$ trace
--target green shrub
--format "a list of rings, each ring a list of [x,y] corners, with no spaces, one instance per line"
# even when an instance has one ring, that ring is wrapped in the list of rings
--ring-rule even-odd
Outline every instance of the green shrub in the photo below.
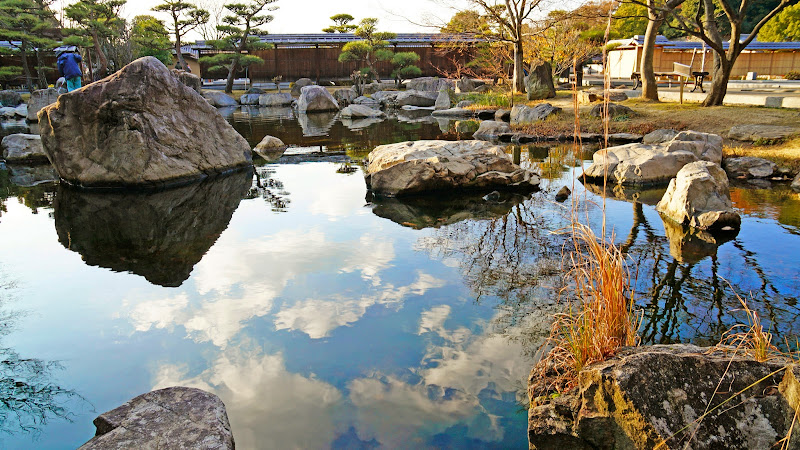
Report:
[[[785,76],[785,79],[790,80],[800,80],[800,71],[792,70],[793,71],[789,71]]]

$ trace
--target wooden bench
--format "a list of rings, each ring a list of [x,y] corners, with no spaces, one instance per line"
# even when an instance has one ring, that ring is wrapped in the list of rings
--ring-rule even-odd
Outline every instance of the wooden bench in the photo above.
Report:
[[[704,71],[700,72],[691,70],[691,66],[675,62],[673,62],[673,72],[662,72],[653,74],[658,78],[666,78],[670,88],[673,78],[677,78],[679,83],[688,84],[690,78],[694,78],[694,86],[691,92],[693,92],[698,88],[700,88],[701,92],[705,93],[702,83],[704,82],[705,77],[709,75],[709,73]],[[634,91],[641,85],[641,72],[633,72],[630,79],[634,81]],[[680,79],[685,77],[685,81]]]

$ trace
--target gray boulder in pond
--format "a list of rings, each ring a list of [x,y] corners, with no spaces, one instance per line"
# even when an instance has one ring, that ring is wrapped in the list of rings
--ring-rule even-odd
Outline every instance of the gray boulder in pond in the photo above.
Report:
[[[536,190],[540,181],[537,175],[514,164],[501,147],[482,141],[432,141],[412,141],[379,146],[369,153],[366,177],[367,187],[377,196],[392,197],[424,194],[439,191],[460,191],[473,189],[492,190],[506,189],[524,191]]]
[[[547,119],[551,115],[556,114],[562,111],[560,107],[555,107],[548,103],[542,103],[532,107],[525,105],[515,105],[512,109],[510,115],[510,120],[511,124],[530,124]]]
[[[414,90],[409,90],[398,93],[393,103],[398,107],[408,106],[425,107],[430,107],[434,106],[439,95],[437,92],[422,91]]]
[[[228,95],[223,92],[217,91],[206,90],[202,92],[202,96],[213,106],[218,108],[222,108],[234,106],[238,106],[239,104],[234,98]]]
[[[445,110],[451,108],[451,102],[449,92],[446,90],[440,90],[438,94],[434,104],[435,110]]]
[[[302,87],[300,97],[297,106],[298,112],[305,113],[332,111],[336,111],[340,109],[338,103],[334,98],[324,87],[316,85]]]
[[[263,158],[269,161],[273,161],[279,159],[285,151],[287,147],[279,138],[267,135],[256,146],[253,151]]]
[[[708,161],[697,161],[685,165],[671,181],[662,199],[656,207],[658,211],[680,224],[703,230],[738,230],[741,223],[741,218],[733,209],[730,195],[727,175],[719,165]]]
[[[43,146],[60,177],[70,183],[82,186],[158,186],[202,178],[206,176],[252,165],[250,145],[218,112],[195,91],[182,83],[155,57],[144,57],[133,62],[111,76],[76,91],[61,95],[57,103],[47,106],[39,112],[39,125]]]
[[[761,158],[744,156],[746,157],[732,157],[723,159],[723,167],[729,176],[733,178],[769,178],[776,172],[777,165],[771,161]]]
[[[605,177],[619,184],[640,186],[666,183],[677,175],[686,164],[700,160],[709,161],[720,164],[722,155],[722,138],[716,135],[691,131],[685,131],[677,134],[671,141],[651,145],[635,143],[612,147],[595,152],[592,165],[585,170],[583,175],[593,182],[600,182]]]
[[[270,93],[268,94],[263,94],[259,95],[258,103],[257,104],[261,106],[270,107],[288,106],[292,104],[294,100],[290,93]]]
[[[243,94],[240,96],[239,103],[242,105],[259,105],[260,95],[260,94],[253,93],[251,94]]]
[[[21,95],[18,92],[10,90],[2,90],[0,93],[0,106],[7,107],[15,107],[19,105],[23,102]]]
[[[385,113],[377,109],[371,108],[365,105],[354,104],[346,107],[341,111],[340,116],[343,118],[371,118],[384,117]]]
[[[340,104],[351,104],[358,96],[355,90],[350,88],[345,89],[339,89],[334,91],[333,96]]]
[[[27,120],[32,121],[38,121],[38,112],[44,107],[56,102],[58,98],[59,94],[57,90],[53,88],[47,88],[49,89],[36,90],[32,92],[28,103],[27,112]]]
[[[181,449],[232,450],[236,447],[224,404],[217,396],[199,389],[186,387],[169,387],[141,395],[110,411],[101,414],[94,421],[96,429],[96,436],[79,448],[83,450],[132,449]]]
[[[512,131],[508,123],[501,121],[481,121],[478,130],[473,135],[474,139],[490,140],[497,139],[502,134],[513,132]]]
[[[781,358],[759,363],[751,357],[734,355],[732,351],[716,351],[691,345],[655,345],[623,349],[614,357],[603,362],[590,365],[579,374],[576,387],[570,393],[533,405],[529,411],[528,431],[531,448],[544,449],[655,449],[661,444],[663,449],[726,450],[768,449],[789,433],[798,405],[797,397],[799,369]],[[800,435],[794,432],[786,448],[796,449],[800,444]],[[530,374],[529,387],[535,386],[537,371]],[[534,391],[529,390],[530,399],[542,398]]]
[[[49,163],[48,157],[43,148],[40,135],[26,134],[13,134],[4,137],[1,142],[3,158],[10,163],[18,163],[22,162],[31,163]]]
[[[526,85],[527,96],[528,100],[540,100],[550,98],[554,98],[556,94],[552,76],[552,66],[547,62],[543,62],[531,68],[531,72],[527,78]]]
[[[292,85],[291,90],[291,95],[294,97],[299,97],[302,92],[302,88],[306,86],[310,86],[314,84],[312,80],[308,78],[300,78]]]

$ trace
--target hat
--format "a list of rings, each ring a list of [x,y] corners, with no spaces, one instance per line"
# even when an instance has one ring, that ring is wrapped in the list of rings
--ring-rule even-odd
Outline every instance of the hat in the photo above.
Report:
[[[57,56],[61,56],[63,53],[70,52],[77,52],[77,49],[78,50],[76,46],[62,46],[55,49]]]

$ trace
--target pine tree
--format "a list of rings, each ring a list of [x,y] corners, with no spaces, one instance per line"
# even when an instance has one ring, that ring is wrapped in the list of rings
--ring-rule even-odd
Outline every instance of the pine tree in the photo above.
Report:
[[[187,66],[181,50],[183,36],[190,31],[205,23],[209,20],[209,12],[196,6],[191,3],[178,0],[165,0],[163,4],[156,5],[152,11],[168,13],[170,17],[171,21],[168,25],[169,31],[175,36],[175,48],[177,61],[180,68],[186,70]]]

